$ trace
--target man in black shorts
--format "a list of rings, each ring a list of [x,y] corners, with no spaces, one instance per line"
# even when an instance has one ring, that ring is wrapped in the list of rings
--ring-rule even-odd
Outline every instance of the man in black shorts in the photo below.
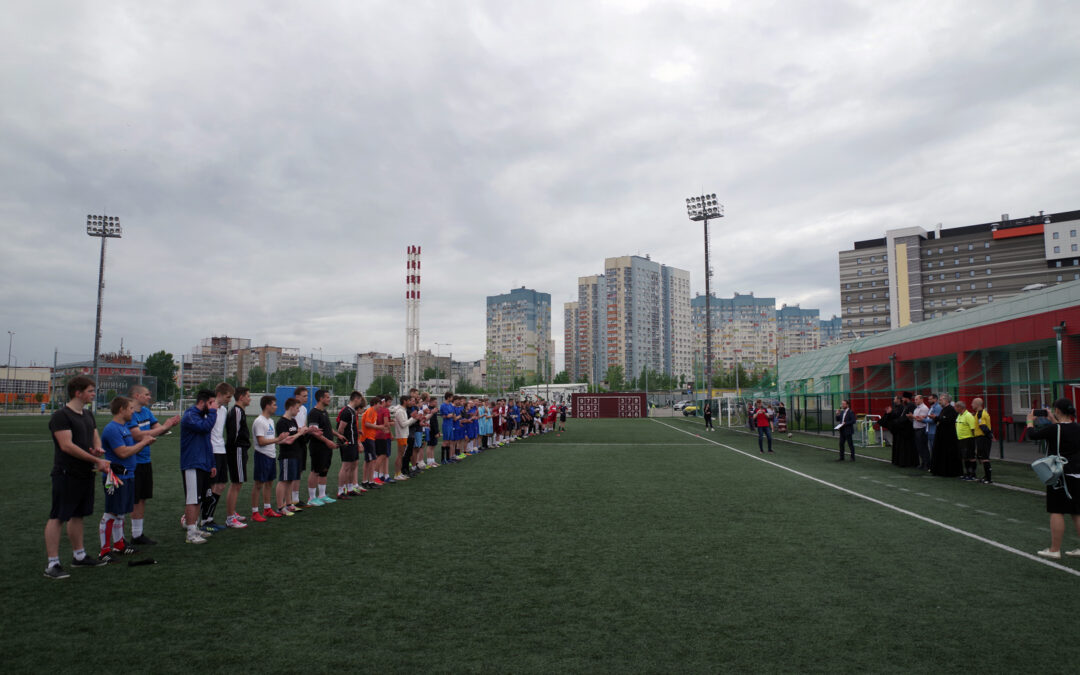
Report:
[[[235,405],[228,412],[225,423],[226,469],[230,483],[228,488],[226,526],[230,528],[241,529],[246,527],[245,518],[237,513],[236,508],[238,498],[248,474],[248,450],[251,444],[250,433],[246,419],[246,408],[251,402],[250,390],[246,387],[238,387],[234,395]]]
[[[315,392],[315,406],[308,415],[308,424],[312,431],[309,446],[309,452],[311,460],[311,469],[308,482],[308,506],[320,506],[333,503],[337,500],[326,495],[327,477],[332,461],[333,450],[336,446],[333,429],[327,410],[331,396],[328,390],[320,389]]]
[[[157,543],[144,533],[144,525],[146,501],[153,497],[153,476],[150,447],[146,446],[137,453],[134,483],[134,493],[135,504],[131,515],[132,531],[132,544],[143,545],[152,545]],[[148,387],[137,385],[130,389],[129,396],[135,404],[135,410],[131,421],[126,423],[135,443],[141,442],[148,434],[152,439],[168,433],[171,428],[179,424],[180,416],[175,416],[164,423],[159,423],[150,408],[152,397]]]
[[[362,494],[362,489],[359,484],[358,472],[359,456],[359,419],[358,410],[365,406],[365,398],[357,391],[353,391],[350,395],[348,404],[342,408],[337,417],[337,427],[335,434],[340,442],[341,468],[339,472],[337,495],[338,499],[347,499]]]
[[[66,523],[67,535],[73,550],[73,567],[93,567],[105,564],[97,558],[88,556],[83,545],[83,519],[94,512],[94,471],[107,472],[111,464],[103,458],[104,452],[92,412],[83,409],[85,405],[92,403],[96,394],[94,382],[85,376],[77,376],[67,383],[69,402],[52,415],[48,424],[54,443],[54,464],[51,472],[52,484],[52,503],[44,534],[48,561],[44,576],[50,579],[64,579],[70,576],[60,565],[59,548],[62,525]]]
[[[291,493],[291,503],[300,510],[308,505],[300,499],[300,482],[307,467],[307,460],[309,441],[305,431],[305,435],[298,436],[289,452],[298,458],[299,475],[294,488]],[[295,416],[295,420],[298,429],[308,428],[308,405],[309,393],[307,387],[301,385],[295,388],[293,397],[300,404]],[[311,476],[309,476],[309,485],[311,482]]]

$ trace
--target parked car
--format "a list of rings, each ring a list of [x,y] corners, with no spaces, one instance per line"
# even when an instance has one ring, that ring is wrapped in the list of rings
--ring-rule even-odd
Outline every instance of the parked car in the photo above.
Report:
[[[696,404],[690,403],[682,409],[684,416],[692,416],[696,415],[698,408]]]
[[[673,404],[673,411],[680,411],[684,410],[686,406],[694,404],[689,400],[683,400]]]
[[[151,405],[151,410],[167,410],[169,406],[166,402],[159,401]]]

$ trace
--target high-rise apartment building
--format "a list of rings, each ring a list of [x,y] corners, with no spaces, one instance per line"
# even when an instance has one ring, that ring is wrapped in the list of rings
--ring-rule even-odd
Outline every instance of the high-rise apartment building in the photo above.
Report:
[[[714,369],[732,369],[738,363],[746,369],[774,367],[778,358],[819,348],[821,341],[822,324],[819,310],[786,305],[777,310],[775,298],[736,293],[732,298],[710,298],[710,304]],[[691,300],[694,335],[694,357],[699,374],[703,371],[706,349],[705,295],[698,294]]]
[[[651,261],[650,257],[622,256],[605,259],[605,274],[580,277],[578,284],[578,301],[564,306],[565,312],[576,311],[572,332],[566,345],[567,369],[574,381],[603,382],[610,367],[619,366],[627,379],[638,377],[644,369],[690,379],[693,350],[689,295],[689,272]]]
[[[825,347],[834,345],[844,340],[842,329],[842,319],[835,315],[827,320],[824,319],[820,320],[820,346]]]
[[[718,298],[713,296],[708,300],[711,314],[713,369],[732,369],[737,362],[748,368],[769,366],[775,361],[776,345],[776,298],[755,297],[753,293],[745,294],[735,293],[733,298]],[[698,294],[691,301],[693,316],[695,356],[699,372],[703,372],[706,353],[705,295]]]
[[[802,309],[798,305],[790,306],[784,304],[776,313],[777,339],[777,359],[783,359],[795,354],[816,350],[820,347],[820,313],[818,309]]]
[[[940,225],[932,230],[915,227],[887,230],[883,238],[855,242],[853,250],[839,252],[842,334],[864,336],[1009,297],[1034,284],[1051,284],[1080,278],[1080,210],[1012,219],[1006,213],[996,222],[944,229]]]
[[[549,294],[522,287],[504,294],[487,297],[487,376],[490,381],[510,383],[512,377],[524,377],[528,380],[537,377],[544,379],[554,376],[551,351],[551,298]]]
[[[221,336],[206,338],[193,348],[190,359],[192,383],[219,382],[230,376],[240,376],[234,360],[234,368],[230,370],[229,366],[230,356],[240,350],[249,350],[252,342],[248,339]]]
[[[579,382],[580,380],[575,348],[578,329],[578,316],[579,302],[564,302],[564,337],[563,341],[564,353],[564,370],[568,373],[571,382]]]

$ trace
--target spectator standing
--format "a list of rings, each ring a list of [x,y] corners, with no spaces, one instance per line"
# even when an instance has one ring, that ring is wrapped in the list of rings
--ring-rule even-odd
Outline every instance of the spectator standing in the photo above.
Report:
[[[1066,514],[1071,517],[1078,536],[1080,536],[1080,468],[1080,425],[1076,424],[1076,408],[1068,398],[1057,399],[1049,411],[1049,417],[1055,423],[1035,427],[1034,411],[1029,412],[1027,419],[1027,438],[1047,441],[1049,455],[1059,453],[1067,460],[1063,477],[1064,485],[1048,486],[1046,494],[1046,510],[1050,515],[1051,544],[1048,548],[1036,552],[1041,557],[1059,560],[1062,554],[1061,547],[1064,535]],[[1064,552],[1068,557],[1080,557],[1080,548]]]
[[[964,402],[958,401],[954,404],[958,414],[955,424],[958,446],[963,463],[964,470],[962,476],[962,480],[971,481],[975,480],[976,459],[974,431],[976,427],[975,417],[968,411]]]
[[[930,471],[930,451],[927,430],[927,421],[929,414],[929,408],[921,395],[914,395],[915,410],[908,416],[912,423],[915,446],[919,460],[918,470]]]
[[[943,393],[939,397],[939,403],[941,411],[936,424],[937,429],[935,437],[931,460],[931,472],[935,475],[943,477],[955,477],[961,475],[962,467],[957,440],[956,430],[957,410],[952,404],[948,394]]]
[[[763,453],[765,452],[762,441],[763,436],[768,439],[768,452],[773,454],[772,444],[771,421],[771,416],[769,411],[760,399],[755,402],[752,418],[757,430],[758,435],[759,451]]]
[[[981,483],[992,484],[990,460],[990,454],[992,446],[992,435],[990,414],[985,410],[983,399],[975,398],[972,402],[973,412],[976,424],[974,431],[976,459],[976,464],[981,463],[983,467],[984,476]],[[976,476],[973,468],[972,479]]]
[[[851,461],[855,461],[855,453],[853,441],[855,423],[856,419],[848,400],[841,400],[841,410],[836,415],[836,420],[839,426],[839,449],[840,457],[835,461],[844,461],[844,449],[846,443],[849,448],[851,457]]]

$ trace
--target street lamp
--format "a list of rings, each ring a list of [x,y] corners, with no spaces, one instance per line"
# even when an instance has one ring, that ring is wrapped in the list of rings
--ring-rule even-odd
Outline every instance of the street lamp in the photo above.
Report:
[[[95,391],[98,387],[99,375],[99,358],[100,348],[102,303],[103,299],[106,244],[108,238],[120,238],[122,234],[119,218],[114,216],[107,216],[87,215],[86,233],[90,236],[101,238],[95,333],[93,359],[93,371]],[[92,411],[96,412],[97,393],[93,403]]]
[[[724,217],[723,205],[717,202],[716,193],[686,198],[688,216],[691,221],[703,221],[704,225],[705,283],[706,345],[705,375],[707,382],[708,399],[711,403],[713,394],[712,389],[712,346],[711,323],[710,290],[710,280],[712,273],[709,258],[709,237],[708,222],[710,218],[716,219]]]
[[[8,329],[9,339],[9,346],[7,358],[7,376],[6,378],[8,382],[7,387],[8,392],[5,392],[5,399],[4,403],[5,413],[8,409],[8,400],[14,389],[13,383],[11,379],[11,359],[12,343],[15,332]]]

